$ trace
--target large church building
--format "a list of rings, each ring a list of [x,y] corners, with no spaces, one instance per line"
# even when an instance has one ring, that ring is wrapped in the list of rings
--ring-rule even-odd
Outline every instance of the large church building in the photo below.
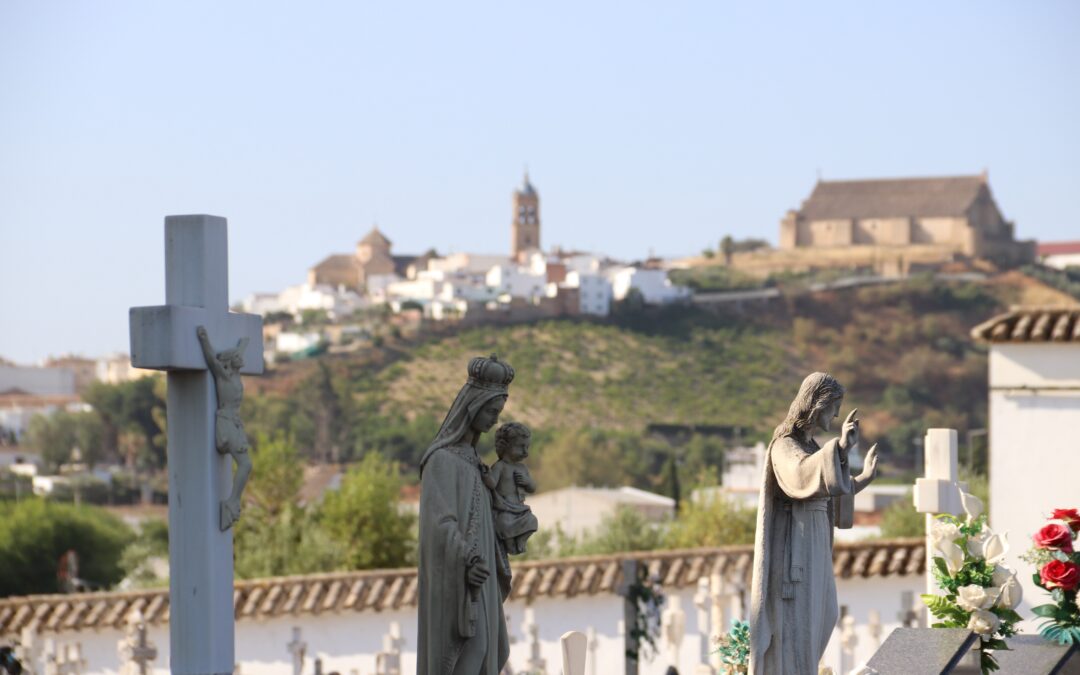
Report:
[[[780,249],[790,251],[847,248],[878,249],[884,253],[907,250],[989,260],[1001,266],[1012,266],[1034,261],[1034,242],[1015,240],[1014,224],[1004,218],[990,191],[987,174],[973,176],[833,181],[819,181],[798,210],[789,211],[781,222]]]

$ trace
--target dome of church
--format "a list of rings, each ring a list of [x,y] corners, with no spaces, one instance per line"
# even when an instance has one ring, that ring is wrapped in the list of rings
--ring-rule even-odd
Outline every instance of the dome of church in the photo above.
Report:
[[[522,187],[518,190],[518,194],[525,196],[534,197],[538,196],[537,191],[531,183],[528,175],[526,172],[523,182]]]

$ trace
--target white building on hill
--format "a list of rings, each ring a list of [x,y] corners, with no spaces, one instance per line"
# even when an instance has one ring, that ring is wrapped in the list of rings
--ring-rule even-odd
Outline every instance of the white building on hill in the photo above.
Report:
[[[1007,562],[1020,572],[1018,576],[1024,586],[1024,600],[1017,612],[1030,617],[1030,608],[1050,600],[1030,579],[1036,570],[1018,558],[1028,547],[1031,535],[1042,527],[1053,508],[1080,508],[1080,355],[1080,307],[1066,308],[1020,308],[996,317],[974,328],[971,335],[978,340],[989,342],[989,452],[990,524],[996,532],[1009,532],[1011,547]]]
[[[691,297],[691,289],[673,284],[668,277],[667,271],[662,269],[648,268],[636,266],[626,266],[614,269],[608,274],[612,284],[614,300],[623,300],[633,287],[641,293],[646,304],[666,304]]]

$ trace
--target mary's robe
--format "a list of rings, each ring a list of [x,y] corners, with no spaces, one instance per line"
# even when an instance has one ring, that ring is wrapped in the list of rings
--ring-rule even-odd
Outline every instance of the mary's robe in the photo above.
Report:
[[[816,675],[820,661],[838,618],[832,551],[834,525],[849,528],[854,485],[847,465],[841,463],[838,438],[819,448],[813,440],[804,441],[790,435],[775,439],[767,452],[759,501],[751,595],[750,627],[751,637],[750,674],[755,675]]]
[[[498,556],[490,494],[481,480],[481,468],[475,450],[467,444],[457,444],[439,449],[430,454],[422,468],[420,517],[419,616],[417,675],[498,675],[509,656],[509,642],[503,610],[500,580],[507,589],[508,582]],[[467,585],[466,574],[471,564],[478,560],[484,562],[491,575],[478,589]]]

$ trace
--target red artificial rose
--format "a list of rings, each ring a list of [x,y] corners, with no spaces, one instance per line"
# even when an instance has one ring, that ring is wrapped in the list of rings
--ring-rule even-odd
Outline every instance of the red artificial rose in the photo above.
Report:
[[[1058,588],[1068,591],[1075,589],[1080,583],[1080,568],[1074,562],[1063,562],[1055,559],[1047,563],[1040,571],[1040,578],[1044,586],[1049,589]]]
[[[1033,536],[1033,540],[1037,547],[1048,549],[1060,550],[1069,553],[1073,553],[1072,531],[1069,526],[1057,522],[1053,522],[1046,525]]]
[[[1074,532],[1080,532],[1080,511],[1075,508],[1070,509],[1054,509],[1050,518],[1065,521]]]

